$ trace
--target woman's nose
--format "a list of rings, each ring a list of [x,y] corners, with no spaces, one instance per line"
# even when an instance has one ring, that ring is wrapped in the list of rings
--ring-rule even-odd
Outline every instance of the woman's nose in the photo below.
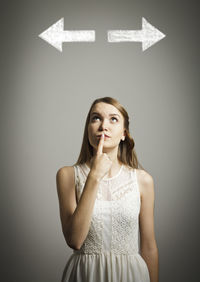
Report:
[[[100,124],[100,128],[105,129],[108,127],[108,123],[106,119],[103,119],[101,123]]]

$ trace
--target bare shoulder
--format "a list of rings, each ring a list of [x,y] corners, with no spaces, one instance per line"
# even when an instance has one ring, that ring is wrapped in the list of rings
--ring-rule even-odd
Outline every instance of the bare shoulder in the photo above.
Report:
[[[72,166],[64,166],[60,168],[59,168],[56,174],[56,177],[60,177],[60,176],[73,174],[74,167]]]
[[[140,169],[136,169],[137,179],[140,191],[141,196],[144,196],[142,195],[151,193],[150,194],[154,192],[154,182],[153,178],[147,171]]]
[[[56,173],[57,188],[59,189],[63,189],[64,185],[65,186],[64,184],[68,183],[70,187],[72,187],[74,182],[74,167],[72,166],[64,166],[60,168],[59,168],[57,172]]]

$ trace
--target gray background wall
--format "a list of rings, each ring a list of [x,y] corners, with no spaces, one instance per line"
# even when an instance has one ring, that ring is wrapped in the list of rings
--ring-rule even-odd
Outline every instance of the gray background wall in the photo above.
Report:
[[[74,164],[80,151],[85,121],[91,103],[98,97],[111,96],[119,100],[129,113],[131,134],[135,139],[137,153],[140,161],[153,177],[155,184],[155,221],[156,237],[159,250],[160,272],[160,282],[196,281],[199,275],[198,254],[199,238],[198,234],[199,222],[198,216],[199,194],[199,133],[198,128],[199,110],[199,38],[198,1],[169,0],[127,1],[88,0],[58,1],[14,0],[1,2],[0,16],[1,22],[1,169],[1,242],[3,248],[1,252],[1,281],[10,282],[25,282],[60,281],[63,269],[72,251],[65,243],[61,228],[55,178],[57,170],[62,166]],[[142,52],[140,43],[107,43],[106,32],[110,29],[141,29],[142,16],[146,18],[150,23],[166,34],[165,38],[144,52]],[[96,43],[64,43],[62,54],[37,36],[62,17],[65,19],[65,29],[96,29]]]

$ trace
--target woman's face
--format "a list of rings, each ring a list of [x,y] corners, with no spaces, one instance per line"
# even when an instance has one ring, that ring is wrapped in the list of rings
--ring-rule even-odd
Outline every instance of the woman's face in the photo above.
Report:
[[[95,104],[91,111],[88,127],[88,135],[89,141],[92,147],[96,149],[98,145],[100,136],[103,133],[105,133],[104,144],[104,148],[112,149],[113,148],[118,147],[119,144],[125,134],[124,127],[124,120],[123,116],[118,109],[113,106],[113,105],[102,102],[98,102],[100,103]],[[105,136],[107,135],[108,137]]]

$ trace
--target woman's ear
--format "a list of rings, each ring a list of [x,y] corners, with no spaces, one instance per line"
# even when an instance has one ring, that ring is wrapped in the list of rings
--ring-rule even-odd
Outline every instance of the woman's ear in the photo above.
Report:
[[[124,137],[123,135],[121,140],[124,141],[126,137],[126,130],[124,130]]]

